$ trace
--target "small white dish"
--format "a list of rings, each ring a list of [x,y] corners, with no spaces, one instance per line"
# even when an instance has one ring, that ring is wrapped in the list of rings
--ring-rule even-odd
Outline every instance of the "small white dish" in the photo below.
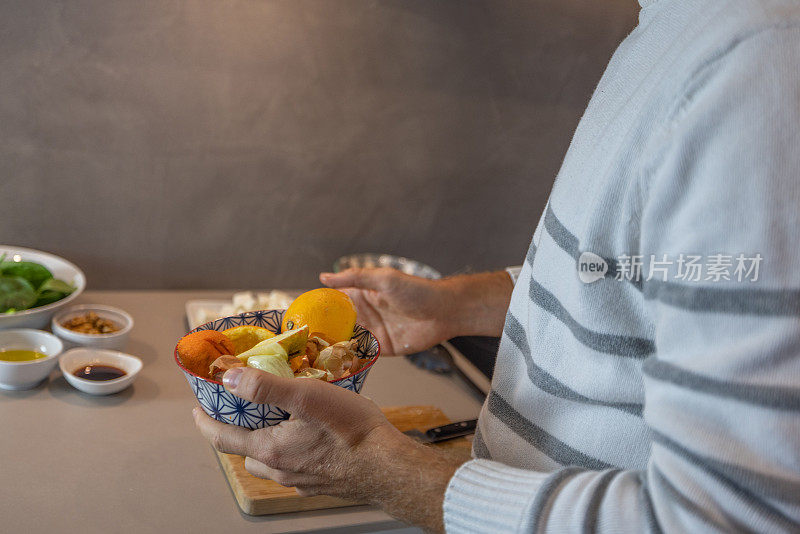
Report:
[[[127,343],[130,332],[134,324],[133,318],[125,311],[115,307],[100,305],[88,304],[70,307],[58,313],[52,318],[51,325],[52,332],[64,341],[67,348],[79,346],[102,349],[123,350]],[[102,318],[111,321],[120,326],[120,330],[107,334],[89,334],[77,332],[64,327],[62,323],[80,315],[83,315],[92,311]]]
[[[63,344],[57,337],[47,332],[39,330],[21,328],[17,329],[0,330],[0,351],[13,350],[32,350],[45,355],[47,357],[34,360],[17,362],[0,360],[0,388],[10,390],[18,390],[31,389],[48,377],[55,366],[63,349]]]
[[[109,395],[124,390],[133,383],[142,367],[142,361],[137,357],[117,351],[91,348],[74,348],[64,353],[59,360],[59,366],[66,380],[75,388],[86,393],[94,395]],[[104,381],[95,381],[77,377],[73,373],[82,368],[91,365],[105,365],[112,366],[125,371],[125,375],[116,379]]]

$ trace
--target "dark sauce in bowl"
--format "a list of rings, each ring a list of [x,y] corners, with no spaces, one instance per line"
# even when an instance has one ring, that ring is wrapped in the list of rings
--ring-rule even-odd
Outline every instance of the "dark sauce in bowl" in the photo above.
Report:
[[[105,365],[87,365],[80,368],[73,372],[73,375],[79,378],[95,381],[107,381],[116,379],[126,375],[125,371],[116,367]]]

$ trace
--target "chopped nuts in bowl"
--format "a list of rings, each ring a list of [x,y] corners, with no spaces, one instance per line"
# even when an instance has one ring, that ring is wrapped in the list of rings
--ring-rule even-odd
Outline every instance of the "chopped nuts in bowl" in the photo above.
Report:
[[[51,323],[52,331],[70,347],[81,346],[106,349],[123,350],[129,337],[129,333],[133,326],[133,318],[123,310],[109,306],[97,305],[78,305],[66,309],[54,316]]]
[[[109,334],[119,331],[120,327],[113,321],[100,317],[95,311],[89,311],[84,314],[76,316],[61,323],[61,326],[78,333],[87,334]]]

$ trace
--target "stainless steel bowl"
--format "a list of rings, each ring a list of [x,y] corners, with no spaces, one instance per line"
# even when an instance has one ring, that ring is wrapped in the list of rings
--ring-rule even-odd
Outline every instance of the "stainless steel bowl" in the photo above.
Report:
[[[361,253],[341,257],[334,262],[333,269],[335,273],[350,268],[371,268],[390,267],[398,270],[404,273],[429,279],[438,279],[442,277],[441,273],[429,266],[414,260],[407,258],[385,254],[367,253]]]

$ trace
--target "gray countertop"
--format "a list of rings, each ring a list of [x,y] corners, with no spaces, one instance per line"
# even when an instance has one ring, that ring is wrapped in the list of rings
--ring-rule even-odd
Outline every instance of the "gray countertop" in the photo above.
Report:
[[[19,392],[0,391],[0,419],[4,426],[0,441],[0,530],[7,532],[79,532],[83,533],[148,532],[260,532],[371,532],[405,527],[379,510],[366,506],[257,517],[245,515],[239,510],[211,447],[194,428],[190,412],[196,402],[185,380],[174,364],[172,353],[177,339],[187,330],[183,306],[188,299],[229,298],[230,291],[87,291],[77,303],[102,303],[123,308],[134,317],[135,325],[126,351],[143,359],[144,367],[133,387],[110,397],[91,397],[72,388],[56,369],[47,381],[32,390]],[[477,417],[481,400],[457,377],[435,375],[415,368],[404,358],[384,357],[375,365],[362,392],[380,405],[437,405],[453,420]]]

